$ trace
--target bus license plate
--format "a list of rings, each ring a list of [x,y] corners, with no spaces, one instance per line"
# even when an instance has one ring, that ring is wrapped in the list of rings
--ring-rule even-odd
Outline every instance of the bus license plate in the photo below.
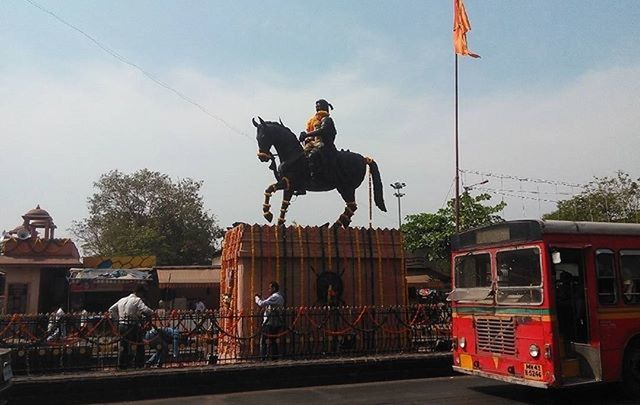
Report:
[[[542,380],[543,375],[542,370],[542,365],[525,363],[524,366],[524,377],[528,379],[538,380]]]
[[[470,370],[473,368],[473,363],[472,358],[470,355],[466,354],[460,354],[460,362],[461,368],[465,369]]]

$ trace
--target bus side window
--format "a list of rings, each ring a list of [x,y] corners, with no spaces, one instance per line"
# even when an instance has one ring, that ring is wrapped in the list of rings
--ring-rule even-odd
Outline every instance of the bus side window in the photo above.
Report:
[[[620,253],[620,266],[623,290],[622,294],[626,303],[631,304],[640,304],[640,250],[622,250]]]
[[[616,281],[614,266],[614,252],[608,249],[600,249],[596,251],[596,268],[597,276],[598,298],[599,304],[606,305],[616,304],[617,300]]]

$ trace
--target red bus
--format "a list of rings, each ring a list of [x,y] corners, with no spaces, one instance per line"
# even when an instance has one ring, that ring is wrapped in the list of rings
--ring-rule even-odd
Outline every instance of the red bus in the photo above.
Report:
[[[461,233],[452,238],[452,267],[453,289],[448,298],[452,302],[453,316],[452,324],[454,369],[459,372],[542,388],[559,387],[600,382],[624,381],[631,393],[640,394],[640,224],[522,220],[505,222]]]

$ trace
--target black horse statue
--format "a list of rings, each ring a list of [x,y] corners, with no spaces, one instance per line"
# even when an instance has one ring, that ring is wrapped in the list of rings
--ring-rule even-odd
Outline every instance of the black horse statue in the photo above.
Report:
[[[377,207],[386,213],[381,177],[377,165],[372,159],[353,152],[340,150],[335,161],[335,168],[328,168],[334,174],[330,182],[320,183],[312,179],[308,159],[304,153],[302,147],[294,133],[280,122],[265,121],[258,116],[259,123],[252,119],[253,125],[257,128],[258,158],[263,162],[272,162],[270,167],[273,171],[277,181],[265,190],[265,198],[263,206],[263,215],[270,223],[273,219],[273,215],[270,210],[270,197],[278,190],[283,190],[283,197],[278,224],[282,225],[285,221],[285,217],[291,198],[295,194],[304,194],[308,191],[327,191],[335,189],[339,192],[346,204],[345,210],[340,216],[336,223],[345,227],[349,225],[352,217],[357,208],[355,200],[355,191],[362,183],[368,166],[373,179],[374,200]],[[271,151],[273,146],[279,159],[280,163],[276,169],[275,158]]]

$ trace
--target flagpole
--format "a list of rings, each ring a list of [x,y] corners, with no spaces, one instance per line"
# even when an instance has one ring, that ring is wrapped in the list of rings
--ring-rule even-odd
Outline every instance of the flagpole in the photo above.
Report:
[[[470,52],[467,46],[466,33],[471,30],[471,26],[464,8],[463,0],[453,0],[454,10],[454,39],[455,61],[455,164],[456,168],[455,179],[456,185],[455,208],[455,227],[456,233],[460,233],[460,225],[461,221],[460,214],[460,180],[459,176],[460,172],[459,165],[459,125],[458,102],[459,98],[458,89],[458,55],[467,55],[473,58],[479,58],[480,56],[474,53]]]
[[[455,52],[455,121],[455,225],[456,233],[459,233],[460,229],[460,205],[459,182],[459,144],[458,121],[458,56]]]

